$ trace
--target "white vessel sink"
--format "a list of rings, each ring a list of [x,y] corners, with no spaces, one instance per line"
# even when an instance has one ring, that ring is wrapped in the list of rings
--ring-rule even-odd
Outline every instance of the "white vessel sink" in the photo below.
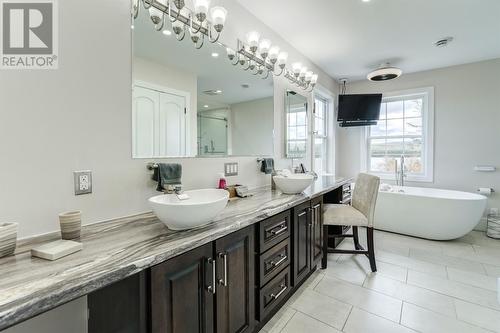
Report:
[[[155,214],[169,229],[176,230],[181,230],[195,228],[209,223],[226,207],[229,197],[228,191],[219,189],[202,189],[198,190],[193,190],[182,192],[190,197],[185,200],[180,200],[176,194],[165,194],[152,197],[148,200],[151,207]]]
[[[314,180],[314,176],[307,174],[291,174],[289,175],[278,175],[273,177],[277,187],[285,194],[296,194],[300,193],[310,186]]]

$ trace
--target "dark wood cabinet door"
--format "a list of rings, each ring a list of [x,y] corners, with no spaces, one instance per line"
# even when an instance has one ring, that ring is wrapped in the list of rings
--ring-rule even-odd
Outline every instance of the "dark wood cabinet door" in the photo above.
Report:
[[[148,317],[147,312],[148,308],[147,281],[147,272],[141,272],[98,290],[88,295],[88,309],[89,313],[88,322],[88,333],[145,333],[149,331],[148,326]]]
[[[217,268],[217,278],[218,282],[216,296],[216,333],[224,333],[252,332],[255,324],[255,273],[254,269],[255,261],[255,250],[254,228],[252,226],[231,234],[215,241]]]
[[[293,286],[297,285],[309,274],[311,267],[311,248],[310,235],[311,231],[310,202],[307,202],[298,206],[293,209]]]
[[[213,278],[212,269],[216,269],[212,260],[213,248],[212,243],[209,243],[151,268],[151,318],[152,332],[173,333],[212,333],[214,328],[213,295]]]
[[[312,223],[311,228],[312,228],[311,251],[311,266],[314,267],[320,262],[323,255],[322,247],[323,239],[323,206],[322,197],[312,199],[311,204],[311,219]]]

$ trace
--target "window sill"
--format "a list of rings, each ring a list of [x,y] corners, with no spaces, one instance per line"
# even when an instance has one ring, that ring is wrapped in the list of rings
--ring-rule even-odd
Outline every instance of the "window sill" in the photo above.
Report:
[[[414,177],[408,176],[403,180],[406,182],[417,182],[432,183],[433,179],[432,178],[423,176],[419,177]],[[368,172],[369,174],[380,177],[381,180],[385,180],[396,181],[395,175],[384,174],[380,174],[372,172]]]

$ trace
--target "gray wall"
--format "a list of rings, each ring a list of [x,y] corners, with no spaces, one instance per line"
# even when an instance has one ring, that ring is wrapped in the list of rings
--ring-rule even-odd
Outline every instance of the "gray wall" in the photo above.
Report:
[[[421,87],[433,86],[435,90],[434,157],[434,183],[410,183],[409,186],[424,186],[473,192],[479,187],[492,187],[500,193],[500,59],[405,75],[395,80],[383,83],[374,83],[367,81],[356,82],[348,85],[348,93],[388,92]],[[339,128],[339,166],[341,175],[355,176],[361,169],[360,159],[361,135],[362,128]],[[493,173],[482,173],[473,171],[474,165],[495,165],[499,170]],[[494,193],[489,200],[489,207],[500,207],[500,195]]]

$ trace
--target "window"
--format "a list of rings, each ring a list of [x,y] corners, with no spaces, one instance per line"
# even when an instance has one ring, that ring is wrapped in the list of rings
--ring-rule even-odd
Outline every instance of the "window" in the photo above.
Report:
[[[315,171],[318,175],[328,173],[328,137],[329,133],[328,122],[328,111],[329,107],[328,100],[321,96],[315,95],[315,113],[313,114],[314,120],[314,165]]]
[[[379,175],[384,179],[394,179],[396,162],[400,170],[399,161],[401,156],[405,155],[405,164],[407,179],[411,181],[432,181],[433,171],[433,88],[415,90],[385,94],[382,101],[380,116],[377,125],[367,127],[366,151],[367,155],[366,168],[368,172]]]
[[[308,125],[307,118],[307,99],[304,97],[295,93],[287,92],[287,123],[286,154],[287,158],[301,158],[306,156],[307,148],[306,150],[307,142]]]
[[[314,112],[312,117],[313,129],[313,170],[319,175],[330,175],[334,174],[334,128],[333,123],[334,117],[333,102],[334,100],[331,94],[325,90],[321,89],[315,89],[314,96]]]

